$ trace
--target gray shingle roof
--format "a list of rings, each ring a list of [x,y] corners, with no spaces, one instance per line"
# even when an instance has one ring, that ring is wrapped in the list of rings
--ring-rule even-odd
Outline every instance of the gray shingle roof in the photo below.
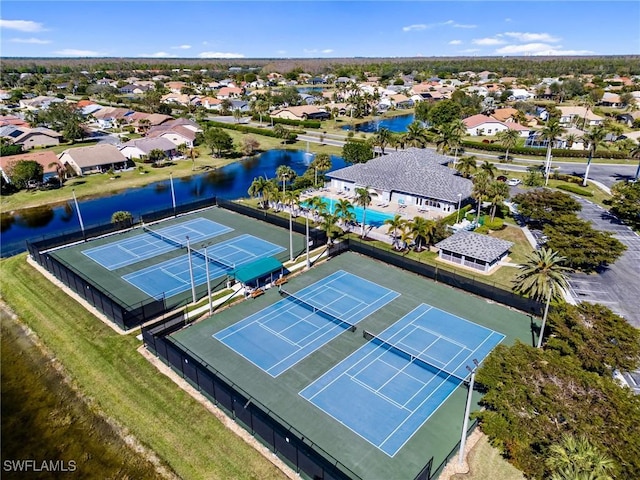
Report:
[[[176,145],[172,142],[164,137],[150,138],[144,138],[134,139],[127,142],[120,147],[120,151],[121,150],[126,147],[133,147],[137,148],[143,152],[147,154],[155,149],[159,149],[163,151],[170,151],[176,149]]]
[[[327,174],[329,178],[349,181],[361,186],[367,186],[380,190],[401,192],[456,203],[461,192],[463,200],[470,196],[472,191],[472,182],[457,175],[454,170],[445,166],[451,159],[432,150],[426,149],[411,148],[404,151],[393,153],[372,159],[365,163],[357,164],[334,171]]]
[[[481,234],[477,234],[469,231],[460,231],[449,237],[443,240],[435,245],[437,248],[464,255],[466,257],[470,257],[488,262],[492,261],[499,257],[505,252],[509,250],[513,243],[511,242]]]

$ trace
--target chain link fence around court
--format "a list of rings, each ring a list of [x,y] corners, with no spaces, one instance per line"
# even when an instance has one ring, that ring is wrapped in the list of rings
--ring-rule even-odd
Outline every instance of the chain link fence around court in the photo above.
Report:
[[[169,335],[183,327],[186,323],[181,319],[177,319],[143,329],[142,334],[145,347],[170,367],[228,415],[304,478],[316,480],[362,480],[359,476],[308,439],[293,427],[257,400],[249,395],[218,371]],[[420,480],[430,480],[428,476],[418,477]]]

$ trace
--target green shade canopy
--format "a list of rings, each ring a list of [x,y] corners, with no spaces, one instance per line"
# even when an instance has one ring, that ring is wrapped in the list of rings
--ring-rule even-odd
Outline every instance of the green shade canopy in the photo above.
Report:
[[[235,270],[235,278],[239,281],[245,284],[279,270],[283,267],[282,263],[273,257],[266,257],[268,258],[263,258],[242,266]]]

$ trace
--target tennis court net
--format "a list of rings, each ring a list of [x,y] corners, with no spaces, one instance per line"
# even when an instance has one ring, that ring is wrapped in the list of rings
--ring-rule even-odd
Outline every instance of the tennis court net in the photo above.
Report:
[[[205,256],[205,253],[194,249],[190,249],[194,254],[207,261],[218,264],[222,267],[227,270],[235,270],[235,264],[221,259],[216,257],[216,258],[212,257],[207,253]]]
[[[456,374],[445,370],[418,357],[395,345],[390,343],[385,340],[366,330],[363,330],[363,337],[369,341],[378,345],[380,345],[386,349],[408,360],[412,363],[415,363],[435,374],[444,377],[452,377],[464,383],[466,379]]]
[[[178,248],[186,248],[186,243],[181,242],[177,240],[162,234],[156,231],[152,230],[146,226],[143,226],[143,230],[148,233],[157,238],[175,246]]]
[[[339,317],[320,308],[283,289],[280,289],[280,295],[286,298],[289,298],[295,302],[326,319],[335,323],[352,332],[355,332],[357,328],[355,324],[351,323],[340,318]]]

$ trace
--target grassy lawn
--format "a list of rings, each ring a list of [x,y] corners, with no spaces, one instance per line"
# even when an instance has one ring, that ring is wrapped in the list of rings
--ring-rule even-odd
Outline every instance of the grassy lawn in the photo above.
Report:
[[[526,256],[531,253],[533,249],[520,228],[508,225],[502,230],[496,231],[491,233],[490,236],[515,243],[514,244],[511,249],[511,254],[509,255],[512,263],[522,263],[526,260]]]
[[[490,445],[486,436],[483,434],[471,451],[468,458],[470,472],[466,474],[456,474],[447,479],[442,478],[439,480],[484,480],[488,479],[497,480],[524,480],[523,474],[517,469],[502,458],[498,450],[494,448]]]
[[[136,350],[141,344],[134,336],[119,336],[48,281],[25,261],[26,254],[0,261],[3,280],[0,292],[4,300],[35,333],[65,367],[74,384],[92,403],[92,407],[126,428],[133,435],[157,454],[180,478],[197,479],[225,479],[286,478],[277,468],[224,426],[217,418],[153,367]]]
[[[157,478],[159,474],[152,463],[126,443],[113,426],[67,384],[57,366],[56,360],[49,352],[45,354],[32,338],[25,333],[21,325],[6,312],[0,310],[2,321],[1,334],[2,386],[2,461],[15,459],[62,460],[68,465],[72,461],[76,463],[77,470],[75,474],[87,478],[129,478],[150,479]],[[4,472],[3,478],[16,478],[22,475]]]

